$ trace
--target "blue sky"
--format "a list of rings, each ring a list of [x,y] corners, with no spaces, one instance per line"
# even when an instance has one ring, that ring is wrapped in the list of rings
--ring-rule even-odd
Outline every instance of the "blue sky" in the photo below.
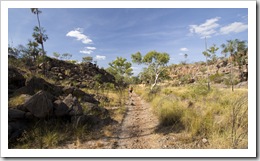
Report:
[[[73,55],[71,59],[81,61],[83,56],[92,56],[97,62],[100,67],[108,68],[108,63],[120,56],[126,58],[131,62],[131,54],[138,52],[145,54],[151,50],[155,50],[159,52],[167,52],[171,58],[169,64],[177,64],[181,61],[185,61],[184,54],[188,54],[187,61],[190,62],[204,61],[205,57],[201,54],[205,49],[205,37],[207,37],[208,48],[215,43],[218,47],[222,44],[231,39],[248,40],[248,12],[247,8],[243,9],[234,8],[216,9],[212,8],[208,9],[204,8],[161,8],[102,8],[88,8],[84,9],[74,8],[69,9],[63,8],[39,8],[42,12],[40,15],[41,26],[44,27],[49,38],[44,45],[48,55],[53,57],[53,52],[64,53],[69,53]],[[33,27],[37,25],[37,16],[32,14],[29,8],[22,8],[8,9],[8,38],[9,44],[15,47],[20,44],[27,45],[28,39],[32,39]],[[137,73],[143,68],[133,63],[134,72]],[[220,56],[221,49],[216,53]]]

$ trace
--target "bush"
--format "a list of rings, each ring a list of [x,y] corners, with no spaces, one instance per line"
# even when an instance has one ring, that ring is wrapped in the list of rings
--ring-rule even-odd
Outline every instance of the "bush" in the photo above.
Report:
[[[209,76],[210,81],[215,83],[219,83],[223,82],[223,75],[225,74],[221,74],[217,73]]]
[[[207,83],[203,82],[205,81],[202,81],[198,82],[198,83],[194,85],[189,87],[189,94],[191,97],[192,98],[197,98],[199,96],[205,96],[210,93],[210,90],[208,90],[208,86]]]

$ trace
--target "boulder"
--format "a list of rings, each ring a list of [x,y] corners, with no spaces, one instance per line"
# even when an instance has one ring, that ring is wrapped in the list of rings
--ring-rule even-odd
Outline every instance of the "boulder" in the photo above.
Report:
[[[56,100],[54,103],[54,115],[58,117],[62,117],[68,115],[69,108],[65,103],[60,100]]]
[[[58,96],[62,94],[62,89],[58,86],[56,86],[45,81],[44,79],[35,77],[34,75],[33,77],[27,80],[26,79],[25,85],[29,88],[33,89],[34,90],[43,90],[48,92],[56,96]]]
[[[8,87],[9,87],[8,89],[14,90],[20,88],[24,86],[25,84],[26,79],[23,76],[16,68],[8,67]]]
[[[32,88],[28,86],[24,86],[20,88],[15,91],[14,94],[15,95],[25,94],[32,95],[34,94],[34,92],[33,88]]]
[[[82,97],[86,95],[89,95],[87,94],[83,91],[79,89],[74,87],[73,94],[74,96],[78,97]]]
[[[68,94],[72,94],[74,90],[74,87],[69,86],[65,86],[62,90],[64,93],[68,95]]]
[[[14,141],[15,139],[16,138],[20,136],[23,132],[25,130],[29,127],[27,125],[29,124],[25,121],[21,120],[22,121],[9,122],[8,125],[8,139],[9,137],[8,141]]]
[[[98,102],[94,97],[94,95],[86,94],[85,92],[85,96],[84,94],[81,98],[81,100],[85,102],[89,102],[95,104],[99,104],[99,100]]]
[[[8,111],[8,120],[10,121],[11,120],[24,119],[25,117],[25,112],[17,109],[11,108],[9,108]]]
[[[69,94],[63,101],[69,108],[69,114],[70,116],[77,115],[82,115],[83,113],[83,109],[79,102],[78,102],[77,98],[72,96],[72,94]]]
[[[50,98],[50,94],[44,91],[39,91],[34,95],[27,101],[25,102],[23,106],[30,112],[36,117],[39,118],[44,118],[52,114],[53,109],[53,105],[51,100]]]

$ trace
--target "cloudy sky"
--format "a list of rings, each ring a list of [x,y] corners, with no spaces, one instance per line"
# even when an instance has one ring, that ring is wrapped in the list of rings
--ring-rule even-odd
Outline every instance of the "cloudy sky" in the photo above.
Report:
[[[205,37],[207,37],[208,48],[215,43],[218,47],[222,44],[231,39],[248,40],[248,12],[247,8],[242,9],[232,8],[213,8],[209,9],[205,8],[165,8],[161,9],[151,8],[76,8],[65,9],[67,8],[39,8],[42,12],[40,15],[41,24],[49,38],[44,45],[48,56],[53,56],[53,52],[64,53],[71,53],[73,60],[81,61],[83,56],[92,56],[97,62],[100,67],[108,68],[108,63],[114,60],[119,56],[124,57],[131,62],[131,54],[138,52],[145,54],[151,50],[155,50],[159,52],[167,52],[171,58],[169,64],[175,64],[185,60],[184,54],[188,55],[186,60],[189,62],[204,61],[205,59],[202,54],[205,49]],[[36,16],[32,14],[29,8],[25,8],[21,9],[17,8],[13,9],[8,9],[8,38],[9,44],[15,47],[20,44],[25,45],[31,37],[33,31],[33,27],[37,25],[37,20]],[[133,71],[137,72],[142,69],[133,63]],[[220,57],[221,48],[217,53]]]

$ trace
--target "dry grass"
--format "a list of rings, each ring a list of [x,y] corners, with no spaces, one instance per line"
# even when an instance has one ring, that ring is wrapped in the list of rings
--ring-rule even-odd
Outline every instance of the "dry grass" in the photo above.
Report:
[[[195,85],[190,85],[179,87],[169,87],[171,86],[162,87],[156,95],[148,95],[146,88],[139,87],[137,93],[150,102],[153,107],[155,112],[163,126],[172,126],[173,132],[179,132],[190,138],[183,138],[185,144],[190,146],[190,148],[214,148],[220,149],[229,148],[246,148],[248,143],[247,136],[247,125],[248,121],[247,112],[248,104],[247,97],[248,89],[236,89],[233,93],[231,89],[217,88],[213,88],[209,91],[207,90],[207,86],[202,83]],[[207,138],[209,144],[205,147],[201,146],[201,138]],[[200,139],[194,139],[199,137]]]
[[[13,97],[9,99],[8,104],[9,109],[11,107],[15,107],[24,103],[30,96],[29,95],[21,94],[23,95],[18,95]]]

